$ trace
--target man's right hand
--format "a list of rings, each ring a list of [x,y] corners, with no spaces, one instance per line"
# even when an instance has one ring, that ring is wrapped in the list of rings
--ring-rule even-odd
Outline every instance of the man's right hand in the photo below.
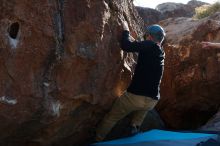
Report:
[[[212,47],[212,43],[210,42],[203,42],[201,43],[202,47],[202,48],[207,49]]]
[[[129,31],[129,29],[127,21],[123,21],[122,24],[123,30],[125,30]]]
[[[220,49],[220,43],[206,42],[202,42],[201,45],[202,43],[202,48],[209,49]]]

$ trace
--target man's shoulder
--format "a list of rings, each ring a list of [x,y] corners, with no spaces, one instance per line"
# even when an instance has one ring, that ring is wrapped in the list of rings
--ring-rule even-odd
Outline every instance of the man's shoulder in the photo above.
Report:
[[[145,40],[141,42],[145,45],[151,46],[155,46],[156,48],[157,44],[156,43],[150,40]]]
[[[144,48],[153,49],[160,49],[160,46],[159,46],[154,42],[150,40],[144,40],[146,41],[142,41],[142,44]]]

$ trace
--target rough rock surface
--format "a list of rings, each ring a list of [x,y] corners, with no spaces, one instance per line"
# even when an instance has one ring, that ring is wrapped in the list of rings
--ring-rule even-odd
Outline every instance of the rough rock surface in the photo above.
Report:
[[[139,14],[144,21],[145,24],[148,25],[155,24],[164,19],[163,15],[164,14],[159,11],[155,9],[150,8],[140,7],[136,6],[136,8]]]
[[[0,145],[14,145],[18,146],[39,145],[83,145],[88,142],[92,135],[95,126],[109,108],[113,99],[117,97],[126,87],[131,77],[132,66],[134,62],[130,54],[123,53],[120,49],[119,42],[121,34],[121,20],[128,20],[131,30],[134,37],[141,35],[141,22],[134,8],[131,0],[98,0],[94,1],[86,0],[58,0],[52,1],[20,0],[19,2],[14,0],[1,0],[0,12],[0,80]]]
[[[203,5],[207,4],[209,3],[205,3],[200,1],[194,0],[189,1],[187,4],[178,3],[175,3],[171,2],[160,4],[156,7],[156,10],[160,11],[162,14],[163,12],[163,14],[165,18],[176,17],[192,17],[195,13],[195,8]]]
[[[170,2],[166,2],[168,3],[163,3],[158,5],[156,8],[157,10],[163,13],[170,11],[174,11],[175,10],[180,9],[185,6],[184,4],[180,3]]]
[[[154,24],[160,22],[158,21],[164,20],[168,18],[184,17],[188,17],[192,18],[195,13],[195,8],[203,5],[208,3],[206,3],[196,0],[192,0],[187,3],[188,4],[177,3],[173,3],[171,2],[159,4],[155,9],[140,7],[136,7],[139,13],[139,14],[143,19],[146,25]]]
[[[220,130],[220,111],[218,111],[217,114],[216,114],[204,125],[200,128],[199,129],[199,130],[208,131],[214,131],[219,132]]]
[[[205,50],[201,48],[200,41],[207,41],[220,42],[220,24],[219,19],[220,13],[218,13],[213,16],[202,20],[194,20],[190,18],[171,18],[161,22],[161,25],[164,26],[167,34],[167,39],[164,47],[166,52],[165,69],[164,75],[161,87],[162,98],[157,107],[157,109],[165,123],[169,128],[182,129],[194,129],[199,127],[204,124],[217,112],[220,105],[220,97],[219,99],[220,91],[220,55],[219,50]]]

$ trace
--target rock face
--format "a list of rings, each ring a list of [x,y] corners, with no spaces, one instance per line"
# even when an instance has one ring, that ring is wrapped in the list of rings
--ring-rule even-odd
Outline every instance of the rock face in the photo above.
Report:
[[[109,108],[113,99],[117,97],[126,87],[131,77],[132,66],[134,62],[131,55],[125,53],[120,50],[119,42],[122,30],[121,25],[121,20],[127,20],[132,30],[132,35],[137,36],[141,35],[141,30],[139,27],[142,23],[133,7],[132,0],[100,0],[96,1],[80,0],[65,0],[48,1],[20,0],[19,2],[14,0],[2,0],[0,8],[0,52],[0,124],[0,130],[2,131],[0,135],[0,145],[32,145],[73,145],[79,146],[86,144],[94,131],[95,126]]]
[[[207,131],[214,131],[219,132],[220,130],[220,111],[218,111],[217,114],[214,115],[213,118],[212,118],[204,125],[200,128],[200,130]]]
[[[160,11],[162,14],[163,12],[164,18],[177,17],[192,17],[195,13],[195,8],[203,5],[208,4],[200,1],[194,0],[192,0],[187,3],[188,4],[174,3],[171,2],[160,4],[156,7],[156,10]]]
[[[171,12],[175,10],[180,9],[185,6],[183,5],[185,4],[180,3],[168,2],[167,3],[163,3],[158,5],[156,8],[157,10],[163,13],[171,11],[169,12]]]
[[[167,33],[167,39],[164,47],[166,52],[165,69],[164,75],[161,87],[162,98],[157,107],[158,110],[167,127],[177,129],[194,129],[199,127],[208,121],[214,113],[216,113],[220,105],[220,101],[219,97],[220,93],[220,75],[219,77],[220,69],[220,63],[219,50],[205,50],[201,48],[200,41],[209,41],[220,42],[220,31],[219,18],[220,14],[218,13],[211,17],[200,20],[193,20],[190,18],[171,18],[161,22],[161,25],[164,26]]]
[[[177,3],[173,3],[171,2],[159,4],[156,8],[156,9],[145,8],[141,7],[136,7],[140,15],[143,19],[144,20],[146,25],[149,25],[157,23],[162,20],[164,20],[168,18],[184,17],[188,17],[192,18],[195,13],[195,8],[203,5],[208,3],[206,3],[196,0],[192,0],[187,3],[188,4]]]
[[[158,10],[149,8],[141,7],[136,6],[136,8],[139,14],[144,21],[146,25],[148,25],[155,24],[164,19],[163,14],[159,11]]]

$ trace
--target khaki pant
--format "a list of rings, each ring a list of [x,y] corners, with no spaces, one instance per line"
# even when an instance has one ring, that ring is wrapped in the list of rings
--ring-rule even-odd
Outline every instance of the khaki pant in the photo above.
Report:
[[[141,124],[143,121],[145,117],[145,116],[149,110],[153,109],[157,102],[157,100],[153,100],[152,98],[143,96],[136,95],[128,92],[125,92],[124,94],[115,101],[110,112],[105,116],[101,123],[98,127],[96,131],[96,140],[98,141],[102,141],[111,130],[117,122],[132,112],[133,114],[134,112],[131,123],[134,126],[141,126]]]

